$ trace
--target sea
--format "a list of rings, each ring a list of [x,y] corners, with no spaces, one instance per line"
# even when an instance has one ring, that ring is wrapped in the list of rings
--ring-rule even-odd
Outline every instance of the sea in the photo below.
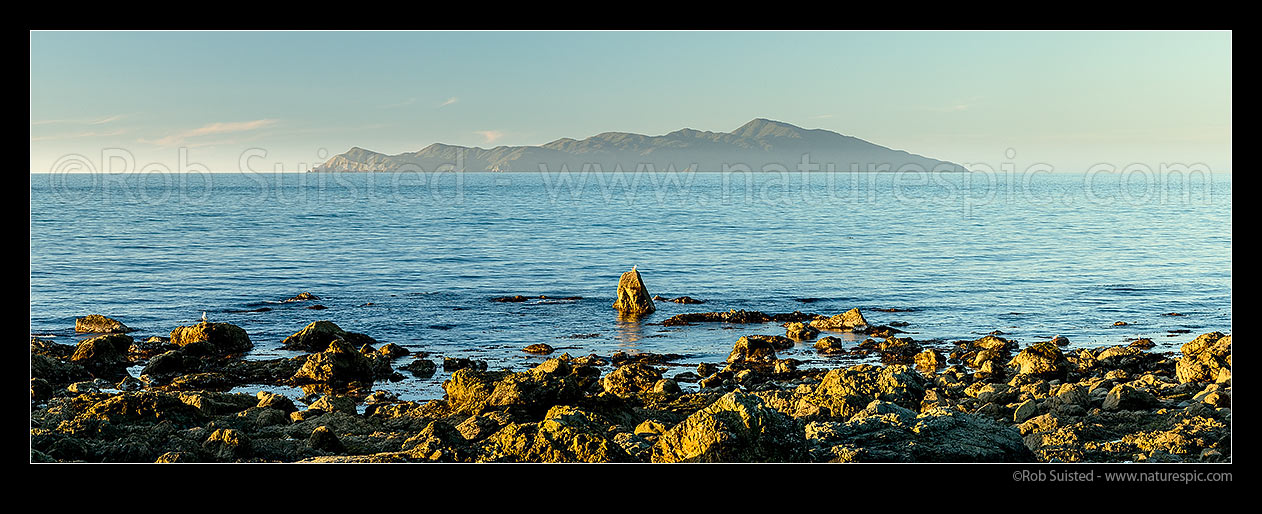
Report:
[[[206,318],[243,327],[255,345],[247,360],[299,356],[280,347],[281,340],[319,319],[425,355],[440,366],[434,377],[376,383],[375,388],[414,402],[443,398],[443,357],[482,359],[493,369],[525,370],[549,358],[522,351],[539,342],[574,356],[648,352],[681,356],[666,369],[666,377],[725,359],[739,336],[785,333],[778,324],[662,326],[662,320],[679,313],[741,309],[775,313],[799,311],[830,316],[857,307],[872,324],[895,325],[924,346],[943,349],[996,331],[1025,345],[1061,335],[1071,339],[1069,349],[1106,347],[1150,337],[1159,352],[1174,352],[1201,333],[1232,330],[1232,175],[1204,170],[1131,169],[1066,173],[600,172],[208,173],[30,174],[30,333],[62,344],[75,344],[74,318],[100,313],[128,324],[139,341]],[[701,305],[656,301],[656,313],[637,321],[620,320],[613,307],[619,275],[635,267],[652,295],[699,298]],[[799,368],[844,366],[863,359],[819,354],[806,341],[778,354],[803,361]],[[320,300],[284,302],[305,291]],[[523,302],[492,301],[513,294],[531,298]],[[834,334],[856,345],[864,336]],[[274,386],[257,387],[275,392],[301,394]]]

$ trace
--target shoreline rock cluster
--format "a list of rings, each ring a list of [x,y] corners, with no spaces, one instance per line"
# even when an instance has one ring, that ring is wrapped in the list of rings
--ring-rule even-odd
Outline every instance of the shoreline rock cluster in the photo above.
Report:
[[[831,317],[801,314],[777,315],[740,311],[685,316],[689,322],[783,323],[787,335],[744,335],[737,340],[725,362],[703,363],[688,372],[662,365],[683,357],[669,354],[559,355],[525,371],[489,370],[484,361],[444,358],[444,399],[425,402],[401,401],[373,384],[404,378],[398,369],[426,378],[439,366],[427,357],[320,320],[284,339],[284,347],[308,352],[299,357],[252,361],[241,358],[254,345],[245,331],[231,324],[205,322],[173,329],[169,337],[137,341],[123,333],[102,334],[72,346],[31,338],[31,462],[1008,462],[1228,462],[1231,458],[1231,336],[1216,332],[1201,334],[1173,354],[1152,353],[1143,341],[1109,348],[1077,348],[1063,337],[1023,344],[994,334],[952,344],[944,351],[868,324],[857,309]],[[881,363],[816,369],[776,352],[810,343],[819,351],[880,357]],[[246,385],[301,387],[302,399],[266,391],[250,394],[227,392]],[[873,336],[851,347],[826,333],[839,331]],[[127,371],[143,365],[137,378]]]

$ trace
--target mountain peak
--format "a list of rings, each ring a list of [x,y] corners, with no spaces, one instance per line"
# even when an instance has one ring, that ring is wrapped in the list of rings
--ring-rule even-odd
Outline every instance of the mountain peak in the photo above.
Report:
[[[801,133],[806,130],[794,125],[764,118],[755,118],[732,132],[733,135],[757,139],[765,137],[801,137]]]

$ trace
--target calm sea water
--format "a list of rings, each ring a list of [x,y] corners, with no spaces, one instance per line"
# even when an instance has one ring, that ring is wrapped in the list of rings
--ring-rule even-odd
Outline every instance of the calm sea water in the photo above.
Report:
[[[102,313],[140,330],[132,336],[166,335],[176,326],[207,317],[244,327],[257,346],[248,359],[298,355],[278,348],[282,338],[321,318],[417,352],[488,360],[493,368],[525,369],[543,360],[520,349],[541,342],[574,355],[645,351],[688,355],[669,376],[702,362],[722,362],[739,336],[752,333],[783,334],[781,326],[769,325],[662,327],[659,322],[674,313],[752,309],[772,313],[798,310],[832,315],[858,306],[872,323],[904,322],[911,337],[943,344],[999,330],[1025,344],[1061,333],[1081,348],[1121,344],[1134,337],[1149,337],[1168,352],[1202,332],[1232,330],[1232,182],[1230,174],[1012,174],[627,174],[458,173],[402,174],[32,174],[30,205],[30,331],[72,345],[74,317]],[[657,304],[658,312],[641,323],[620,323],[612,308],[619,275],[635,265],[652,294],[704,298],[706,305]],[[442,371],[430,379],[377,385],[409,399],[441,398]],[[577,301],[491,302],[492,296],[583,296]],[[328,310],[306,310],[310,303],[278,303],[302,291],[312,292]],[[816,362],[825,361],[805,343],[783,355]]]

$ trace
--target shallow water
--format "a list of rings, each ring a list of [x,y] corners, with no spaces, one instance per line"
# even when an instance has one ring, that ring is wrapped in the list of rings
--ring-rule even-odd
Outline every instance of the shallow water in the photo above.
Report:
[[[997,329],[1025,344],[1061,333],[1077,347],[1121,344],[1134,337],[1151,337],[1160,351],[1171,351],[1203,331],[1231,331],[1231,174],[1162,176],[1143,174],[982,174],[716,173],[668,174],[452,173],[386,174],[31,175],[30,331],[72,345],[74,318],[100,312],[140,330],[132,336],[167,335],[173,327],[207,317],[244,327],[257,346],[248,359],[298,355],[278,348],[282,338],[319,319],[430,355],[488,359],[492,368],[526,369],[545,358],[522,353],[524,346],[542,342],[574,355],[643,351],[688,355],[666,375],[723,360],[740,334],[784,334],[778,325],[662,327],[660,321],[676,313],[738,309],[835,314],[857,306],[872,323],[906,322],[908,335],[920,341],[972,339]],[[619,274],[637,265],[651,294],[703,298],[702,306],[657,302],[658,312],[640,323],[619,322],[612,308]],[[442,370],[431,379],[377,385],[408,399],[441,398]],[[584,298],[497,304],[490,297],[516,295]],[[825,361],[805,343],[782,354],[802,360]],[[322,298],[317,302],[279,302],[304,290]]]

